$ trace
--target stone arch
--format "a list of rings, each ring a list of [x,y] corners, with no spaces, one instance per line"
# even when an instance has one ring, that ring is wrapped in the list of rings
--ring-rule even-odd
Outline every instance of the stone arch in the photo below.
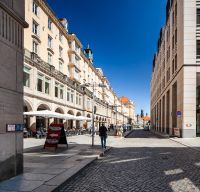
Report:
[[[70,109],[67,113],[71,115],[74,115],[74,112],[71,110]]]
[[[42,110],[51,110],[49,106],[46,104],[41,103],[41,104],[38,105],[37,110],[37,111]]]
[[[27,132],[29,130],[35,129],[35,125],[36,123],[33,118],[34,117],[32,117],[25,115],[24,116],[24,120],[23,118],[24,122],[25,128],[27,128]],[[33,108],[30,101],[26,100],[24,100],[24,104],[23,111],[26,112],[33,111]]]
[[[63,119],[54,118],[54,123],[60,124],[61,123],[62,124],[63,123]],[[55,111],[55,112],[59,113],[64,114],[64,110],[62,108],[58,107],[57,107]]]
[[[24,102],[24,112],[33,111],[33,108],[31,102],[29,102],[29,101],[25,99]],[[25,106],[27,109],[25,111]]]
[[[36,130],[39,131],[47,131],[49,124],[49,120],[48,118],[40,117],[36,117]],[[37,111],[46,110],[50,110],[50,107],[46,104],[42,103],[38,105],[37,110]]]

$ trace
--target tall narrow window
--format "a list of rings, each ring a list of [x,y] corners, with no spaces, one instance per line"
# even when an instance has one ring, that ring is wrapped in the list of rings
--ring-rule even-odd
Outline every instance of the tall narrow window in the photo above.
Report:
[[[196,47],[197,51],[196,49],[197,59],[200,59],[200,40],[197,40],[196,43],[197,44]]]
[[[74,92],[75,91],[71,90],[71,102],[74,103]]]
[[[37,91],[42,92],[43,92],[43,80],[44,76],[40,74],[38,74],[37,81]]]
[[[30,87],[30,68],[29,68],[25,66],[24,65],[23,79],[23,85],[26,87]]]
[[[52,21],[49,17],[48,20],[48,29],[52,30]]]
[[[37,44],[34,40],[33,42],[33,46],[32,51],[36,54],[38,54],[38,42]]]
[[[50,79],[49,78],[45,78],[45,93],[48,94],[50,93]]]
[[[55,86],[55,97],[59,98],[58,97],[58,83],[56,83]]]
[[[200,26],[200,9],[197,9],[197,25]]]
[[[63,48],[59,46],[59,55],[62,59],[63,55]]]
[[[63,95],[64,90],[63,92],[64,88],[61,84],[60,89],[60,99],[63,99],[64,97],[64,93]]]
[[[52,57],[51,53],[48,52],[48,64],[52,65]]]
[[[38,15],[38,5],[34,2],[36,1],[33,1],[32,10],[35,15]]]
[[[59,34],[59,40],[62,44],[63,42],[63,36],[61,32]]]
[[[32,27],[32,31],[34,34],[39,35],[39,24],[35,21],[33,19]]]
[[[51,36],[49,34],[48,36],[48,47],[51,48],[52,48],[52,41],[53,41]]]
[[[177,59],[177,55],[176,53],[175,60],[175,72],[177,69],[178,62]]]
[[[67,101],[70,101],[70,89],[68,87],[67,92]]]
[[[62,72],[63,72],[63,63],[61,62],[59,62],[59,71]]]

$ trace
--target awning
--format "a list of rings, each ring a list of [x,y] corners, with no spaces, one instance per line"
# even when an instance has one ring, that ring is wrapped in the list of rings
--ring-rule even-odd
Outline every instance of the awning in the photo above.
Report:
[[[49,118],[55,118],[67,120],[77,120],[82,121],[86,120],[87,121],[91,121],[91,118],[86,117],[82,116],[76,116],[68,114],[63,114],[55,112],[48,110],[43,110],[39,111],[35,111],[25,112],[23,113],[24,115],[35,116]]]
[[[76,116],[76,120],[85,121],[83,120],[87,121],[91,121],[93,119],[91,118],[90,118],[82,116]]]

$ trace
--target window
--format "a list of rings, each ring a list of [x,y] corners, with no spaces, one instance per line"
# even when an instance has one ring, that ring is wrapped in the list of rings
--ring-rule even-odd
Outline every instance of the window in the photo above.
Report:
[[[29,68],[25,66],[24,65],[23,79],[23,85],[26,87],[30,87],[30,68]]]
[[[175,44],[177,44],[177,28],[175,31]]]
[[[200,9],[197,9],[197,25],[200,25]]]
[[[177,2],[175,5],[175,17],[177,17]]]
[[[175,47],[175,37],[173,35],[172,40],[172,49],[176,48]]]
[[[177,69],[177,63],[178,65],[177,61],[178,63],[177,59],[177,55],[176,53],[175,60],[175,72]]]
[[[34,40],[33,42],[33,46],[32,51],[37,54],[38,54],[38,42],[37,44]]]
[[[62,72],[63,72],[63,63],[61,62],[59,62],[59,71]]]
[[[39,35],[39,24],[35,21],[33,19],[32,27],[32,31],[34,34]]]
[[[38,6],[33,0],[32,10],[35,15],[38,15]]]
[[[79,65],[77,64],[79,64],[79,59],[76,55],[75,58],[75,64]]]
[[[70,89],[68,87],[67,92],[67,101],[70,101]]]
[[[74,100],[74,92],[75,91],[71,90],[71,101],[73,104]]]
[[[51,53],[48,52],[48,64],[52,65],[52,57]]]
[[[52,21],[49,17],[48,20],[48,29],[52,30]]]
[[[59,46],[59,55],[62,59],[63,55],[63,48]]]
[[[87,109],[90,109],[90,99],[88,97],[87,104]]]
[[[78,44],[75,44],[75,51],[79,53],[79,48]]]
[[[79,95],[79,105],[81,105],[81,95]]]
[[[48,36],[48,47],[51,48],[52,48],[52,41],[53,41],[51,36],[49,34]]]
[[[78,105],[78,101],[79,97],[77,93],[76,95],[76,105]]]
[[[175,70],[175,62],[173,58],[172,65],[172,76],[174,74]]]
[[[59,40],[62,44],[63,42],[63,36],[60,32],[59,34]]]
[[[45,78],[45,93],[48,94],[50,93],[50,79],[49,78]]]
[[[197,54],[196,52],[197,56],[197,59],[200,59],[200,40],[197,40],[196,42],[197,46],[196,44],[197,50],[196,49]]]
[[[42,92],[43,92],[43,78],[44,76],[40,74],[38,74],[37,81],[37,91]]]
[[[58,97],[58,83],[55,83],[55,97],[59,98]]]
[[[60,99],[63,99],[64,93],[63,95],[63,90],[64,88],[61,84],[60,89]]]

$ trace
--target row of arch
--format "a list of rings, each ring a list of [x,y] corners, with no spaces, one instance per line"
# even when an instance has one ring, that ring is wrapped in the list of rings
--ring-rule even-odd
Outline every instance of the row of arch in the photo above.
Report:
[[[28,128],[36,130],[40,129],[39,130],[43,127],[45,127],[47,128],[50,123],[49,120],[41,117],[36,117],[35,122],[31,122],[30,117],[26,116],[24,118],[24,122],[27,128]],[[78,129],[81,127],[87,128],[91,125],[91,121],[90,123],[85,122],[84,125],[79,120],[73,121],[75,120],[69,120],[65,121],[61,119],[58,119],[54,118],[53,121],[53,123],[63,123],[65,124],[67,129],[78,128]],[[100,123],[110,123],[110,119],[104,117],[96,116],[95,117],[95,122],[97,127],[100,126]],[[35,108],[37,111],[44,110],[51,110],[51,108],[46,104],[41,103]],[[35,111],[34,110],[30,103],[25,100],[24,103],[24,112],[33,111]],[[77,113],[73,113],[75,112],[73,110],[69,110],[68,109],[67,114],[78,116],[82,116],[82,113],[78,111]],[[63,114],[65,114],[65,112],[61,107],[57,107],[55,110],[55,112]],[[91,118],[91,114],[87,113],[86,117]],[[52,124],[52,121],[51,122]]]

